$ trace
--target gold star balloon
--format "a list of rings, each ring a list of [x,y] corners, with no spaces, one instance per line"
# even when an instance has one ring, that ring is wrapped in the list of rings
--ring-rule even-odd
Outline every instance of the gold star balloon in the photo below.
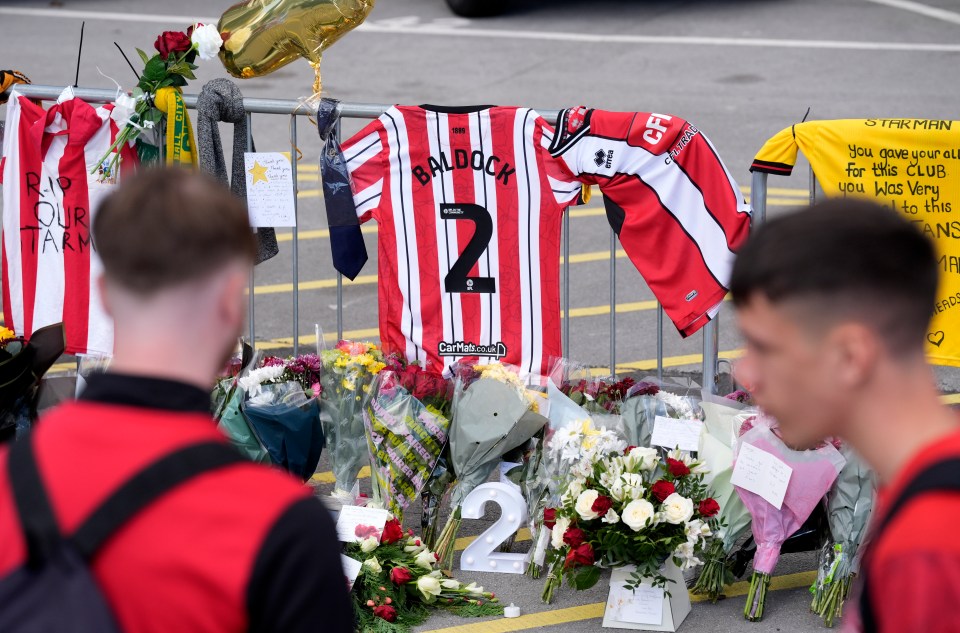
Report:
[[[266,75],[302,57],[314,67],[316,75],[315,94],[320,92],[320,64],[323,51],[364,21],[374,6],[376,0],[248,0],[230,7],[219,20],[218,28],[225,42],[219,56],[228,72],[237,78],[250,78]]]

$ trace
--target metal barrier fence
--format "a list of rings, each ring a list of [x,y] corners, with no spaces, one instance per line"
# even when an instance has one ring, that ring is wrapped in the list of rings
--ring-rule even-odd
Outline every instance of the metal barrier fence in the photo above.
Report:
[[[248,123],[247,150],[252,151],[252,120],[254,114],[273,115],[285,115],[289,117],[289,138],[291,158],[297,157],[297,117],[314,115],[301,101],[249,98],[243,100]],[[703,328],[703,386],[714,393],[717,388],[719,349],[719,315]],[[564,350],[569,350],[570,334],[570,214],[565,214],[563,224],[563,310],[564,320],[562,338]],[[610,313],[610,373],[616,374],[617,315],[616,306],[616,273],[617,237],[611,229],[610,240]],[[299,353],[299,256],[298,229],[295,225],[292,230],[292,301],[293,305],[292,328],[294,353]],[[382,115],[391,105],[360,103],[341,103],[340,118],[375,119]],[[64,87],[33,85],[17,85],[14,90],[28,98],[55,101],[63,91]],[[73,88],[74,95],[90,103],[112,103],[118,95],[116,90]],[[664,312],[658,302],[657,309],[657,376],[662,379],[664,366]],[[338,339],[343,336],[343,277],[338,272],[336,297],[337,331]],[[250,310],[249,317],[250,341],[255,344],[256,323],[254,277],[252,273],[250,281]],[[291,160],[294,189],[295,212],[299,211],[299,184],[297,160]],[[548,121],[556,121],[559,110],[536,110]],[[184,95],[184,101],[188,109],[196,109],[197,95]],[[759,176],[764,176],[762,184],[765,193],[766,175],[754,173],[755,188]],[[339,122],[336,131],[339,139],[341,133]],[[765,214],[765,194],[761,208]]]

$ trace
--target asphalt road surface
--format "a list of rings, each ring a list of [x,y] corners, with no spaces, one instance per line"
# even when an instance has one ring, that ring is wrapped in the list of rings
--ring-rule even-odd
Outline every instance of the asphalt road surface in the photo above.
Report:
[[[328,50],[322,66],[325,94],[348,102],[465,104],[498,103],[553,109],[581,104],[608,109],[671,112],[692,121],[709,136],[740,185],[750,186],[749,161],[767,138],[810,113],[811,118],[911,117],[957,119],[960,9],[956,0],[735,0],[725,2],[518,0],[506,16],[474,21],[453,17],[442,0],[380,0],[367,24]],[[66,0],[51,2],[0,2],[0,67],[21,69],[38,84],[73,84],[80,22],[86,20],[86,36],[79,76],[81,87],[112,88],[115,80],[128,89],[136,80],[112,44],[148,49],[160,30],[181,29],[193,21],[215,22],[227,2]],[[610,359],[610,230],[596,200],[571,216],[571,342],[566,355],[586,363],[606,366]],[[315,323],[332,339],[337,335],[336,278],[330,259],[316,165],[320,144],[314,128],[300,116],[297,147],[302,152],[299,206],[300,318],[301,349],[315,346]],[[777,571],[783,589],[770,594],[767,618],[761,624],[745,624],[740,614],[743,598],[734,596],[716,605],[696,604],[683,631],[816,631],[822,626],[807,610],[811,555],[784,556]],[[557,632],[599,629],[604,585],[579,595],[565,588],[551,608],[539,603],[540,583],[494,574],[476,574],[484,585],[538,616],[508,623],[514,628],[491,628],[437,615],[422,630],[468,624],[462,631],[526,630],[546,626]],[[621,253],[616,264],[616,365],[622,370],[648,370],[656,356],[656,313],[649,290]],[[280,256],[256,269],[256,338],[263,348],[288,352],[293,337],[292,236],[282,231]],[[344,327],[347,337],[370,338],[377,334],[375,226],[365,234],[372,257],[358,283],[344,284]],[[312,73],[306,62],[297,62],[271,75],[242,82],[245,96],[297,99],[311,93]],[[808,202],[810,182],[806,164],[800,164],[791,178],[771,178],[770,215],[785,213]],[[254,134],[259,151],[290,151],[290,116],[254,116]],[[668,323],[663,347],[669,370],[695,369],[702,346],[699,335],[683,341]],[[730,355],[740,344],[727,309],[721,315],[720,349]],[[188,91],[198,92],[204,81],[227,75],[217,61],[204,63]],[[944,390],[960,391],[957,371],[939,371]],[[359,129],[363,121],[345,121],[346,136]],[[465,525],[464,534],[480,532],[479,524]]]

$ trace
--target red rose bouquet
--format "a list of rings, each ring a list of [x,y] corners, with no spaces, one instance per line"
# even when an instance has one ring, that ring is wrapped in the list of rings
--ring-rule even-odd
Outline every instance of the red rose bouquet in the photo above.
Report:
[[[355,613],[359,621],[358,631],[378,633],[405,633],[428,619],[431,609],[443,609],[464,617],[480,617],[502,615],[504,610],[495,595],[472,583],[466,585],[454,579],[444,577],[438,568],[437,555],[426,547],[425,543],[411,532],[404,534],[399,521],[394,518],[387,522],[378,539],[374,528],[371,535],[359,542],[346,545],[346,555],[361,563],[361,571],[351,590]]]
[[[701,556],[717,526],[718,503],[708,496],[703,484],[703,465],[684,453],[672,450],[664,460],[655,448],[629,447],[620,454],[597,455],[587,471],[582,471],[565,485],[559,504],[545,513],[545,525],[552,524],[551,537],[553,549],[547,553],[549,570],[542,598],[549,604],[565,575],[571,586],[581,590],[594,586],[599,579],[601,567],[637,566],[626,586],[635,587],[645,581],[666,589],[667,581],[661,566],[670,559],[684,570],[702,564]]]

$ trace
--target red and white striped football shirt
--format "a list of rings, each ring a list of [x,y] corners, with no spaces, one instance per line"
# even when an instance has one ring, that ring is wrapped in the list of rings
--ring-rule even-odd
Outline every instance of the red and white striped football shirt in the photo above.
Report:
[[[93,213],[113,186],[100,181],[100,175],[88,173],[113,144],[119,129],[111,119],[112,105],[96,108],[73,96],[69,89],[48,111],[16,93],[8,102],[3,147],[3,219],[2,274],[4,315],[7,326],[27,338],[38,328],[63,321],[66,330],[66,353],[113,354],[113,324],[101,305],[96,280],[103,268],[94,250],[90,235]],[[137,162],[136,153],[129,147],[123,148],[122,172],[134,168]]]
[[[425,365],[445,367],[462,358],[512,363],[525,372],[544,373],[552,356],[560,356],[559,263],[562,210],[579,196],[580,184],[560,168],[547,152],[554,131],[534,110],[511,107],[442,108],[405,106],[392,108],[342,146],[353,183],[355,204],[362,221],[374,218],[379,224],[379,323],[383,348]]]
[[[626,252],[683,337],[694,333],[715,316],[726,293],[736,251],[749,235],[752,211],[710,141],[693,125],[679,117],[654,113],[611,112],[580,107],[563,111],[551,150],[582,182],[600,185],[610,222]]]

